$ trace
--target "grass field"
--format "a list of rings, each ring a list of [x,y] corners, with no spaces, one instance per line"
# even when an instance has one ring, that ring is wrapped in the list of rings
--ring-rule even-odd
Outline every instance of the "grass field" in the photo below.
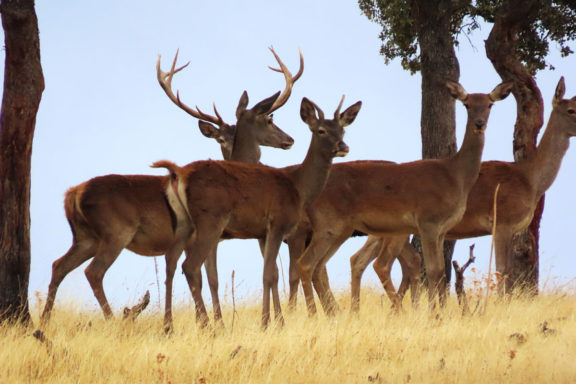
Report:
[[[350,316],[348,291],[343,291],[337,296],[342,310],[335,318],[328,318],[322,314],[310,320],[301,301],[296,312],[286,314],[286,325],[262,331],[260,327],[260,300],[235,307],[237,312],[232,328],[232,305],[224,307],[226,329],[217,331],[196,328],[193,310],[180,305],[175,312],[175,331],[170,337],[162,333],[162,313],[147,311],[134,322],[118,320],[104,321],[100,312],[89,312],[69,303],[58,302],[51,324],[44,332],[52,345],[42,344],[31,335],[35,330],[1,326],[0,383],[308,383],[531,383],[539,382],[576,383],[576,292],[544,293],[533,299],[517,299],[507,303],[489,299],[485,312],[463,317],[453,294],[446,310],[433,315],[422,302],[421,309],[414,310],[405,302],[406,309],[400,314],[391,313],[388,299],[381,298],[379,289],[363,289],[361,311],[358,316]],[[478,294],[470,292],[473,305]],[[38,308],[33,308],[33,315],[37,319]]]

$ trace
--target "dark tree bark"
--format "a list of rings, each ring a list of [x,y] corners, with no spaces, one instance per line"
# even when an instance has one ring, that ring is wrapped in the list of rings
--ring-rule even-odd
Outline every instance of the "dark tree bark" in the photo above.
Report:
[[[0,321],[5,320],[27,324],[30,320],[27,300],[30,265],[30,211],[30,175],[32,144],[37,112],[44,87],[44,80],[40,60],[39,37],[38,24],[33,0],[2,0],[0,7],[2,22],[5,34],[5,48],[6,54],[4,88],[0,121],[0,307]]]
[[[543,124],[543,103],[541,93],[529,69],[520,61],[516,49],[518,33],[528,28],[537,16],[539,3],[519,0],[507,1],[497,12],[492,30],[486,42],[486,52],[495,69],[504,81],[511,80],[515,83],[512,91],[517,103],[517,119],[515,125],[513,147],[515,161],[519,161],[529,158],[535,149],[537,136]],[[528,229],[514,237],[511,258],[512,271],[508,279],[508,287],[518,287],[530,292],[537,293],[539,272],[538,263],[539,229],[544,203],[544,195],[537,206],[533,220]]]
[[[418,0],[413,3],[414,18],[417,29],[420,52],[422,84],[422,99],[421,122],[422,158],[447,158],[456,153],[455,119],[455,100],[449,93],[445,85],[446,80],[458,81],[460,76],[459,63],[454,50],[454,39],[451,30],[451,20],[456,9],[467,3],[466,1],[439,0],[441,1]],[[451,262],[455,241],[445,241],[444,246],[445,272],[447,285],[450,281],[452,266]],[[415,236],[413,243],[417,250],[422,254],[419,238]]]

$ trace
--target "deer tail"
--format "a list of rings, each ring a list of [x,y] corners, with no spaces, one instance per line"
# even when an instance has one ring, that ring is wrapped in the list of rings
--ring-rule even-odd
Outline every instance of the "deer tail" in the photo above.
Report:
[[[185,217],[191,221],[191,216],[188,208],[186,194],[186,181],[184,176],[182,167],[181,167],[170,161],[166,160],[160,160],[151,165],[152,168],[165,168],[169,171],[170,177],[170,181],[166,193],[170,206],[178,218],[181,219]]]

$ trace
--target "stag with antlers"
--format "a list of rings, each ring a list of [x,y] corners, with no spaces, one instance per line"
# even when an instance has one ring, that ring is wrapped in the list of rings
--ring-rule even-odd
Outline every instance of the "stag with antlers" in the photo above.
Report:
[[[170,178],[163,176],[129,175],[107,175],[92,179],[68,190],[65,199],[65,212],[73,233],[73,243],[67,253],[53,263],[52,276],[44,309],[41,318],[42,325],[49,321],[59,285],[66,275],[89,259],[93,259],[86,269],[85,274],[106,318],[112,318],[112,312],[105,295],[102,282],[104,275],[123,249],[128,249],[142,256],[166,255],[167,264],[166,289],[165,327],[168,331],[172,326],[171,303],[173,271],[181,251],[169,253],[172,245],[187,234],[187,217],[180,216],[171,210],[165,195],[166,188]],[[157,76],[160,85],[170,99],[179,107],[194,117],[200,119],[199,125],[202,132],[220,143],[222,152],[226,159],[242,162],[258,163],[260,156],[260,145],[289,149],[294,140],[275,125],[270,114],[285,104],[290,95],[293,84],[301,76],[303,69],[303,58],[300,52],[300,70],[294,78],[271,47],[272,52],[280,65],[279,71],[285,75],[286,86],[282,94],[278,93],[258,103],[252,109],[247,109],[248,97],[246,92],[242,95],[237,111],[238,120],[236,126],[226,124],[215,108],[215,117],[187,106],[181,100],[178,93],[173,93],[171,84],[174,75],[189,64],[176,68],[177,54],[168,73],[160,69],[160,56],[157,63]]]
[[[283,320],[278,292],[278,276],[275,272],[275,262],[281,242],[295,231],[304,212],[321,193],[329,174],[333,157],[346,155],[348,148],[343,142],[344,128],[352,123],[360,110],[361,102],[356,103],[340,114],[343,98],[332,119],[326,119],[321,109],[305,97],[301,105],[301,118],[310,127],[312,138],[306,157],[301,165],[282,169],[229,162],[203,161],[193,163],[181,168],[168,161],[157,162],[154,166],[167,168],[170,172],[173,183],[166,192],[171,202],[182,203],[173,205],[173,210],[189,216],[193,229],[185,261],[182,266],[196,305],[197,322],[206,324],[208,319],[201,293],[202,278],[200,268],[208,256],[216,253],[216,248],[221,238],[256,238],[264,241],[264,253],[262,326],[267,328],[270,318],[270,293],[273,301],[276,320],[283,325]]]

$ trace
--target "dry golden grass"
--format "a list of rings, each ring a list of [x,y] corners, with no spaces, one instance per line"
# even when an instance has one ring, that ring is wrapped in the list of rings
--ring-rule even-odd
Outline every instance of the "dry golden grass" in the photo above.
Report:
[[[381,300],[379,290],[364,288],[360,316],[348,315],[349,301],[347,291],[338,295],[342,311],[336,318],[327,318],[322,314],[313,319],[308,318],[302,301],[295,313],[286,314],[286,327],[261,331],[260,326],[260,305],[258,301],[238,307],[234,328],[231,328],[232,306],[225,307],[227,329],[216,332],[196,328],[192,309],[179,307],[175,313],[175,333],[169,337],[163,335],[161,313],[145,313],[133,323],[117,320],[105,322],[99,312],[87,313],[69,304],[58,303],[51,324],[45,333],[52,343],[51,349],[31,336],[33,330],[1,326],[0,383],[335,383],[493,383],[576,382],[576,296],[574,292],[542,294],[534,299],[516,299],[509,303],[489,300],[485,314],[462,318],[454,294],[450,299],[448,308],[438,316],[432,315],[423,304],[420,310],[412,310],[408,303],[403,313],[396,315],[390,312],[388,299]]]

